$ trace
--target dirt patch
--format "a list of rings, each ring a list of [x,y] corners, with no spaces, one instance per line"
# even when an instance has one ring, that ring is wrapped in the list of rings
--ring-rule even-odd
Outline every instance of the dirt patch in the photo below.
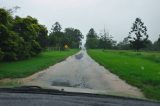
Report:
[[[0,86],[3,86],[1,87],[6,86],[17,86],[25,84],[33,80],[39,76],[43,74],[42,73],[46,70],[42,70],[44,71],[41,71],[30,76],[25,78],[15,78],[13,79],[9,78],[1,79],[0,82]]]

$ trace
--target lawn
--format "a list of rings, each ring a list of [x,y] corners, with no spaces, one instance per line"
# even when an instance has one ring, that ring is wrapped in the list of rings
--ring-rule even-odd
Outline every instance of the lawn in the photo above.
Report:
[[[103,66],[108,69],[113,73],[117,75],[128,83],[137,87],[141,89],[141,90],[147,98],[160,100],[160,53],[158,52],[142,52],[124,51],[110,51],[104,50],[106,51],[100,50],[88,50],[88,54],[96,61]]]
[[[74,54],[79,51],[77,50],[79,49],[75,50],[71,49],[72,50],[64,51],[50,51],[44,52],[37,56],[26,60],[13,62],[0,62],[0,79],[7,78],[21,78],[26,77],[35,73],[42,70],[63,60],[69,56]]]

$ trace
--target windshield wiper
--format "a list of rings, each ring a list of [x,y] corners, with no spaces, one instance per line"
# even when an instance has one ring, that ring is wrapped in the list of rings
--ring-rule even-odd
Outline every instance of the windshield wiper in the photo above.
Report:
[[[61,95],[65,96],[63,95],[72,96],[78,96],[76,95],[81,96],[94,97],[109,98],[114,98],[128,100],[135,100],[144,101],[153,102],[160,103],[159,101],[152,100],[142,99],[135,98],[125,97],[118,96],[108,95],[98,94],[84,93],[72,92],[68,92],[64,91],[64,89],[59,90],[57,89],[46,89],[39,86],[18,86],[20,87],[6,88],[0,88],[0,93],[24,93],[39,94],[44,94],[57,95]]]
[[[63,88],[62,90],[54,89],[47,89],[37,86],[18,86],[20,87],[6,88],[0,88],[0,92],[3,93],[3,92],[12,93],[33,93],[48,94],[60,94],[64,93]]]

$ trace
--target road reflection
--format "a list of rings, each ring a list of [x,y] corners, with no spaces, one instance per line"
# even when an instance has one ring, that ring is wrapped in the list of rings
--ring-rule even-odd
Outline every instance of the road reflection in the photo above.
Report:
[[[75,58],[78,60],[82,59],[84,54],[82,53],[75,55]]]

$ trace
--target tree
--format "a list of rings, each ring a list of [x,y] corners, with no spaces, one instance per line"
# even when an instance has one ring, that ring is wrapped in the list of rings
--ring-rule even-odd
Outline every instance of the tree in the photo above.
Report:
[[[88,48],[93,49],[98,48],[98,37],[96,33],[93,28],[91,28],[88,33],[87,36],[86,45],[84,45]]]
[[[60,24],[58,23],[60,22],[56,22],[53,26],[52,24],[51,33],[49,34],[49,38],[50,46],[58,48],[60,50],[62,50],[64,46],[64,34],[65,33],[61,32],[61,28],[62,29]]]
[[[0,9],[0,24],[6,25],[8,23],[8,19],[9,13],[5,10],[1,8]]]
[[[130,43],[128,39],[128,37],[125,37],[121,43],[120,41],[117,45],[117,49],[123,50],[127,50],[132,49],[130,47]]]
[[[2,8],[0,8],[0,24],[2,24],[8,27],[8,28],[12,26],[9,24],[12,24],[13,18],[10,12]]]
[[[37,32],[38,37],[37,40],[42,48],[45,49],[48,45],[48,32],[47,28],[43,25],[36,25],[38,26],[37,30],[38,34]]]
[[[87,36],[87,38],[97,38],[97,34],[93,28],[91,28],[88,33]]]
[[[28,16],[25,18],[21,18],[17,16],[15,19],[13,26],[13,31],[14,31],[19,34],[19,36],[23,38],[26,42],[30,42],[31,40],[36,39],[37,35],[36,25],[38,25],[38,23],[36,19],[29,16]]]
[[[69,47],[74,48],[75,38],[76,34],[75,36],[74,30],[76,29],[72,28],[65,28],[64,33],[67,39],[67,44]]]
[[[25,59],[36,55],[40,53],[42,49],[42,47],[45,47],[46,45],[47,33],[48,32],[46,28],[42,25],[39,24],[37,19],[33,18],[30,16],[28,16],[24,18],[17,16],[14,19],[11,13],[12,11],[7,10],[3,9],[0,8],[0,54],[3,56],[0,56],[0,59],[7,61],[11,61]]]
[[[61,28],[62,29],[60,24],[58,23],[60,22],[55,22],[54,26],[53,24],[51,29],[52,31],[53,32],[58,33],[56,32],[61,32]]]
[[[130,33],[129,31],[129,35],[128,38],[132,48],[137,50],[138,51],[140,49],[145,47],[146,45],[145,44],[148,39],[149,35],[148,37],[147,31],[147,27],[145,26],[144,25],[144,24],[141,20],[140,18],[136,18],[135,22],[133,23],[133,27],[130,29],[132,29]]]
[[[112,39],[113,37],[108,33],[106,33],[105,29],[103,34],[102,32],[100,35],[101,37],[99,39],[99,44],[98,48],[105,49],[112,49],[115,45],[116,42]]]
[[[24,55],[20,55],[20,59],[21,57],[22,59],[37,55],[38,54],[39,54],[42,49],[41,46],[43,46],[44,47],[42,39],[43,38],[43,40],[46,40],[46,37],[45,39],[47,32],[43,25],[38,24],[38,20],[34,18],[30,17],[32,16],[28,16],[25,18],[23,18],[16,16],[15,20],[13,24],[13,28],[12,28],[14,32],[15,32],[22,38],[24,42],[23,41],[23,46],[21,46],[22,52],[25,51]],[[39,52],[36,51],[39,50]],[[44,37],[42,37],[43,35]],[[20,52],[19,54],[21,54]]]
[[[0,48],[2,55],[3,53],[3,57],[1,57],[1,59],[6,60],[17,60],[17,56],[16,52],[18,51],[19,43],[18,41],[20,40],[19,36],[14,32],[10,30],[11,28],[11,26],[13,18],[9,12],[4,9],[0,8]]]
[[[9,30],[6,26],[2,25],[0,25],[0,34],[1,32],[0,37],[0,47],[2,52],[4,53],[3,60],[18,60],[17,55],[17,53],[19,50],[20,43],[19,42],[20,38],[17,34],[12,31]]]
[[[74,47],[77,48],[79,48],[80,44],[81,46],[81,41],[83,38],[83,36],[80,30],[79,29],[75,29],[74,31],[75,35],[74,36],[74,40],[76,44]]]
[[[75,48],[79,48],[80,44],[81,46],[81,41],[83,37],[83,36],[79,29],[70,28],[66,28],[64,32],[64,34],[66,38],[67,42],[65,43],[70,46],[68,47]]]
[[[158,40],[154,42],[153,46],[154,50],[160,51],[160,34]]]

